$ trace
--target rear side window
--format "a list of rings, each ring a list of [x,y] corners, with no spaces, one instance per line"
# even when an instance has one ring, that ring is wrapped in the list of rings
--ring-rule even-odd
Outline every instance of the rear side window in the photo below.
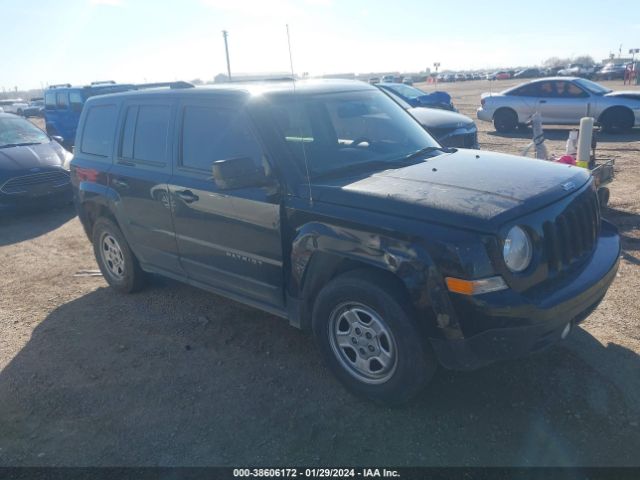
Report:
[[[168,152],[169,128],[171,111],[170,106],[160,105],[129,106],[125,119],[120,152],[121,157],[132,160],[160,165],[166,165]]]
[[[81,111],[83,102],[81,94],[78,92],[71,92],[69,95],[69,100],[71,109],[77,112]]]
[[[49,93],[45,94],[45,108],[48,109],[55,109],[56,105],[56,97],[55,93]]]
[[[117,118],[117,110],[115,105],[98,105],[90,108],[87,114],[83,130],[81,151],[88,154],[108,157],[111,153]]]
[[[248,120],[244,114],[236,110],[221,108],[188,106],[184,110],[182,140],[182,149],[181,162],[184,167],[210,172],[214,161],[233,158],[247,157],[252,159],[256,165],[261,165],[261,149],[249,127]]]
[[[540,95],[539,86],[537,83],[531,83],[523,86],[511,92],[511,95],[520,96],[532,97],[536,97]]]
[[[68,98],[68,94],[65,92],[60,92],[56,94],[56,102],[57,108],[62,109],[66,109],[68,105],[69,101]]]

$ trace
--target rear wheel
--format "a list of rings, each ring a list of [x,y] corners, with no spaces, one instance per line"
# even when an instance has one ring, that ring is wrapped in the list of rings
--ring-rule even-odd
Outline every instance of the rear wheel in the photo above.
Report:
[[[423,339],[415,325],[412,316],[405,306],[407,302],[399,288],[394,288],[388,279],[371,271],[360,270],[342,275],[325,286],[318,295],[313,308],[313,328],[315,339],[329,367],[341,382],[352,392],[367,399],[386,404],[401,404],[412,398],[429,382],[437,368],[437,362],[429,344]]]
[[[141,289],[145,282],[145,275],[138,263],[120,229],[114,222],[106,218],[99,218],[94,225],[92,238],[95,256],[99,267],[105,279],[110,286],[123,293],[130,293]]]
[[[604,112],[600,119],[600,123],[604,132],[609,133],[622,133],[630,131],[634,125],[634,116],[633,112],[623,107],[614,107]]]
[[[513,110],[504,108],[497,111],[494,115],[494,126],[496,130],[501,133],[506,133],[513,132],[518,125],[518,119],[517,115]]]

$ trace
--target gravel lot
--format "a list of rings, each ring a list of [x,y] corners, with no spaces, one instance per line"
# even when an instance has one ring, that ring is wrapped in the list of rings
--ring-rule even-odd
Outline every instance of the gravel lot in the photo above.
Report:
[[[101,277],[73,276],[78,270],[97,269],[90,245],[71,209],[0,219],[0,465],[364,465],[640,465],[640,433],[640,130],[626,136],[600,136],[600,157],[616,158],[617,178],[612,185],[610,208],[605,215],[620,227],[624,247],[619,275],[600,307],[564,343],[534,356],[467,373],[440,371],[429,390],[411,405],[398,409],[382,409],[347,394],[323,366],[311,340],[276,317],[172,281],[156,279],[146,291],[128,297],[111,291]],[[517,154],[529,143],[529,134],[498,135],[489,124],[479,122],[481,148]],[[488,89],[489,81],[444,84],[461,112],[474,117],[480,93]],[[547,130],[549,151],[561,152],[567,135],[565,128]],[[493,87],[506,88],[511,82],[493,82]],[[620,81],[609,84],[621,89]]]

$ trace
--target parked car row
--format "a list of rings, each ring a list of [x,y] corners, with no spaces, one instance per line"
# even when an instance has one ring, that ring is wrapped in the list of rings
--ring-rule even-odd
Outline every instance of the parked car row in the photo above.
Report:
[[[42,98],[34,98],[27,102],[26,102],[21,99],[8,99],[0,100],[0,112],[11,113],[27,117],[43,117],[44,103]]]

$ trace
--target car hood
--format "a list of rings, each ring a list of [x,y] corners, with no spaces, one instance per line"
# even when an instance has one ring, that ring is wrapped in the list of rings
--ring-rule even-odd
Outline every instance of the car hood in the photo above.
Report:
[[[34,145],[5,148],[0,148],[0,174],[24,170],[30,170],[35,168],[56,167],[64,166],[65,156],[63,148],[54,141],[47,143]]]
[[[322,182],[317,181],[312,184],[313,200],[359,209],[488,232],[495,232],[503,223],[545,206],[573,193],[584,185],[590,177],[588,170],[573,166],[491,152],[460,149],[454,153],[441,155],[413,165],[360,176]]]
[[[454,128],[467,127],[474,123],[470,118],[464,115],[446,110],[432,108],[418,107],[408,109],[409,113],[415,118],[424,126],[428,128]]]
[[[620,97],[640,101],[640,91],[636,90],[637,91],[615,91],[605,94],[606,97]]]

